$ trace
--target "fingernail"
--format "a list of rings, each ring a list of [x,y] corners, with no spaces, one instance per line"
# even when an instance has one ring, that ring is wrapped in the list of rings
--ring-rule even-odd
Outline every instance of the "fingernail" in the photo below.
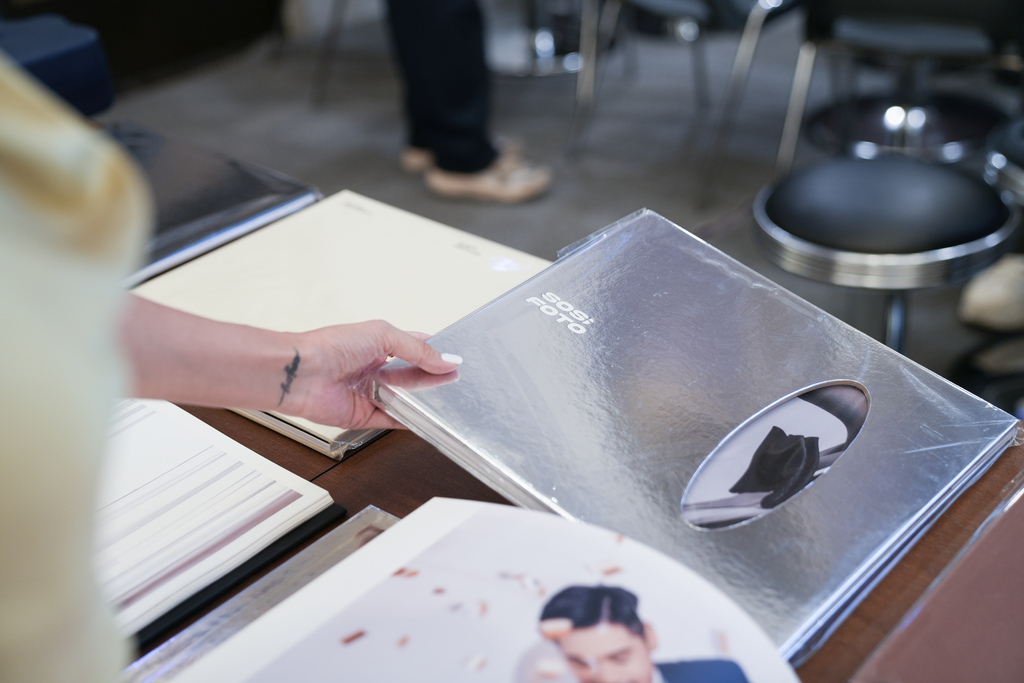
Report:
[[[447,363],[459,365],[463,363],[463,357],[457,354],[447,353],[441,353],[441,359]]]

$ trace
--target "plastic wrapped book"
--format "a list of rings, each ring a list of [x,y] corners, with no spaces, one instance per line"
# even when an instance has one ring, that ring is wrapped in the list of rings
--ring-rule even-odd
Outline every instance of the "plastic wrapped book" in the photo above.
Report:
[[[387,411],[513,502],[613,529],[670,554],[716,584],[753,615],[785,656],[798,663],[807,657],[942,511],[997,458],[1014,434],[1016,420],[765,279],[659,215],[645,209],[566,249],[552,266],[435,336],[435,346],[466,358],[456,375],[429,378],[400,362],[379,370],[372,391]]]

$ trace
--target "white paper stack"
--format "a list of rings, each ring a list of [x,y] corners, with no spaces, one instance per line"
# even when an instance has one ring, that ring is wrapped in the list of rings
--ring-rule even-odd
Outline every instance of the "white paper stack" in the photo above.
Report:
[[[332,504],[329,493],[242,446],[174,405],[160,401],[125,400],[118,406],[111,433],[101,488],[98,521],[97,569],[105,594],[116,611],[118,624],[124,633],[132,635],[204,587],[228,573],[292,529]]]

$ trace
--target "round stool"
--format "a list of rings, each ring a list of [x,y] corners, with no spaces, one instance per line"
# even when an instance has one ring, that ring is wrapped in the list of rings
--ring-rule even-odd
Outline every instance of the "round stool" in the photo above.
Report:
[[[764,187],[754,201],[755,241],[768,259],[785,270],[821,282],[887,292],[885,344],[903,352],[907,290],[960,283],[988,265],[1009,248],[1017,222],[1017,208],[982,181],[943,166],[931,165],[905,156],[888,156],[870,160],[840,158],[801,168],[773,186]]]

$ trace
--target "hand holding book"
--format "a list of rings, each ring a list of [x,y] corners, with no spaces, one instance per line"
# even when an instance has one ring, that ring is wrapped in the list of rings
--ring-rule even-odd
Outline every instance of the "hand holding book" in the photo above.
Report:
[[[358,388],[391,356],[405,360],[431,376],[444,376],[454,371],[462,361],[461,356],[439,352],[426,343],[426,335],[403,332],[383,320],[353,324],[331,326],[300,335],[313,349],[302,385],[303,390],[292,403],[293,409],[277,408],[319,422],[357,429],[376,428],[406,428],[362,395]]]
[[[402,331],[383,321],[338,325],[301,333],[280,332],[249,326],[219,322],[130,296],[121,327],[121,339],[134,371],[134,395],[146,398],[159,398],[184,403],[259,410],[274,410],[319,422],[349,428],[401,428],[398,424],[356,391],[356,387],[389,356],[396,356],[431,374],[440,375],[453,371],[462,360],[458,356],[443,354],[426,344],[424,335]]]
[[[385,319],[400,329],[434,334],[536,273],[549,263],[545,260],[380,203],[345,190],[314,205],[145,282],[134,291],[146,299],[215,320],[286,332],[297,332],[374,319]],[[237,409],[239,413],[339,461],[380,433],[373,429],[340,429],[332,422],[324,423],[285,414],[274,406],[270,411]],[[291,364],[293,355],[283,360],[281,367]],[[270,387],[277,387],[281,379],[275,378]]]

